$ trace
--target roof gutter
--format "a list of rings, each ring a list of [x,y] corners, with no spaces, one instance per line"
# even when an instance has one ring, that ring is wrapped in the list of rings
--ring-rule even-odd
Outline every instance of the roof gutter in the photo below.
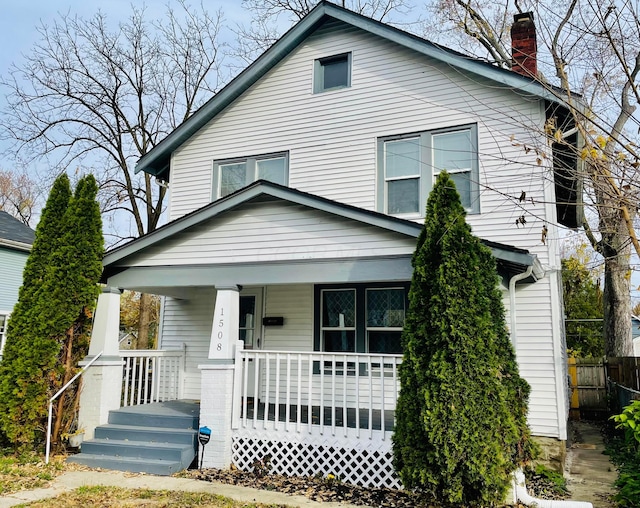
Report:
[[[11,249],[23,251],[30,252],[32,248],[32,245],[27,243],[5,239],[0,238],[0,246],[6,247]]]

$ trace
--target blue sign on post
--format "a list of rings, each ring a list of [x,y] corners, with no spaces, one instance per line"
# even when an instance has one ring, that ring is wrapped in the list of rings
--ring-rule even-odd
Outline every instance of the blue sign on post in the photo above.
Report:
[[[211,429],[205,426],[199,428],[198,439],[202,447],[201,455],[200,460],[200,466],[199,468],[201,471],[203,462],[204,454],[204,449],[205,445],[209,442],[211,435]]]

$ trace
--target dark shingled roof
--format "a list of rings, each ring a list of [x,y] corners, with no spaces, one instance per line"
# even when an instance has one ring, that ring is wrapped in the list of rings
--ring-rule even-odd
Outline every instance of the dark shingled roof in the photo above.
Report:
[[[8,240],[25,244],[32,245],[35,237],[35,232],[30,228],[4,211],[0,211],[0,239]]]

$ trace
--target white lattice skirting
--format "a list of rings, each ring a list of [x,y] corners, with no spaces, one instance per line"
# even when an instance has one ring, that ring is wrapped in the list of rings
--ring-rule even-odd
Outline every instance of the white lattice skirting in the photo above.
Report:
[[[344,482],[367,487],[382,487],[401,488],[401,484],[393,469],[390,433],[386,433],[383,440],[381,432],[377,432],[380,436],[365,437],[356,440],[337,436],[316,435],[305,432],[285,432],[251,429],[241,429],[233,432],[232,443],[232,460],[235,466],[242,470],[251,471],[255,463],[270,455],[271,472],[288,476],[309,476],[334,474]]]

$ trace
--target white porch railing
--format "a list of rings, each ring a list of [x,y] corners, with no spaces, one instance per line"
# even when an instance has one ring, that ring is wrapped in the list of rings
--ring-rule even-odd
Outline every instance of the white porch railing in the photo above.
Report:
[[[371,437],[375,431],[384,440],[385,434],[393,430],[394,416],[399,389],[398,367],[402,360],[402,355],[374,354],[238,350],[236,356],[236,380],[234,388],[234,412],[232,425],[234,429],[243,428],[305,432],[314,433],[360,437]]]
[[[121,350],[120,355],[124,361],[121,406],[127,406],[182,399],[183,380],[185,368],[186,346],[180,350]]]

